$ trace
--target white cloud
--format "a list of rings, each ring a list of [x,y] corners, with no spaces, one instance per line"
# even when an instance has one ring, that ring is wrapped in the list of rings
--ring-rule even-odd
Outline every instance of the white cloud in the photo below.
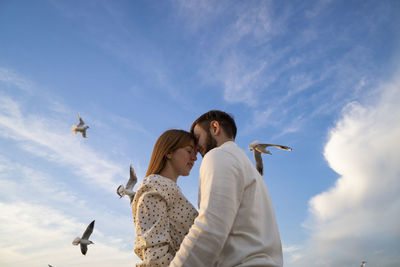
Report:
[[[358,103],[351,103],[343,110],[343,116],[332,130],[325,148],[324,155],[331,168],[340,175],[334,186],[326,191],[313,197],[310,201],[310,218],[304,223],[311,233],[311,237],[298,253],[301,257],[293,258],[293,266],[349,266],[365,260],[372,266],[398,266],[400,262],[400,257],[398,253],[398,245],[400,241],[400,183],[399,179],[400,171],[400,126],[399,122],[400,114],[400,81],[398,77],[393,83],[382,86],[374,97],[377,101],[371,101],[362,105]]]

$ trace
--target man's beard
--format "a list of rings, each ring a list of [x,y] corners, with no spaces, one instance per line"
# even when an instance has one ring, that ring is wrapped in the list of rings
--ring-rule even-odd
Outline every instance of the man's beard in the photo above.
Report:
[[[207,131],[207,138],[206,142],[205,147],[204,155],[201,155],[204,157],[205,154],[212,149],[216,147],[217,147],[217,142],[215,138],[213,137],[209,131]]]

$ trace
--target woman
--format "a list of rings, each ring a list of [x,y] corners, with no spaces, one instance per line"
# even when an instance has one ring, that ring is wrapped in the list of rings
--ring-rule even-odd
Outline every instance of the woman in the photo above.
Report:
[[[135,266],[168,266],[172,260],[184,237],[187,234],[197,215],[197,211],[183,195],[180,189],[176,183],[179,176],[187,176],[192,168],[194,163],[197,159],[196,154],[195,140],[192,134],[186,131],[173,129],[165,132],[159,137],[155,144],[146,176],[136,193],[132,205],[132,211],[134,220],[136,235],[134,250],[142,261]]]

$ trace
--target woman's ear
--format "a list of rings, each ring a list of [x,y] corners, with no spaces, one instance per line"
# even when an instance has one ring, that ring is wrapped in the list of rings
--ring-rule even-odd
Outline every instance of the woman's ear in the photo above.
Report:
[[[165,157],[167,158],[165,159],[171,159],[172,158],[172,154],[174,153],[170,152],[168,153],[167,153]]]

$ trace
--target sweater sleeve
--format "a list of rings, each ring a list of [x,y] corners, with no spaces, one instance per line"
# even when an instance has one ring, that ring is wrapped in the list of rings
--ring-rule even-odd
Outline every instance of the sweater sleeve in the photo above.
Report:
[[[214,266],[216,263],[233,224],[240,204],[244,188],[242,177],[238,167],[238,163],[232,155],[225,151],[218,150],[216,151],[210,151],[204,158],[200,170],[200,175],[199,214],[189,232],[184,239],[170,266]]]
[[[169,232],[169,223],[167,211],[167,203],[163,196],[155,191],[148,192],[144,192],[140,197],[136,206],[135,223],[136,236],[134,248],[135,252],[143,261],[135,266],[168,266],[173,257],[170,250],[171,238]]]

